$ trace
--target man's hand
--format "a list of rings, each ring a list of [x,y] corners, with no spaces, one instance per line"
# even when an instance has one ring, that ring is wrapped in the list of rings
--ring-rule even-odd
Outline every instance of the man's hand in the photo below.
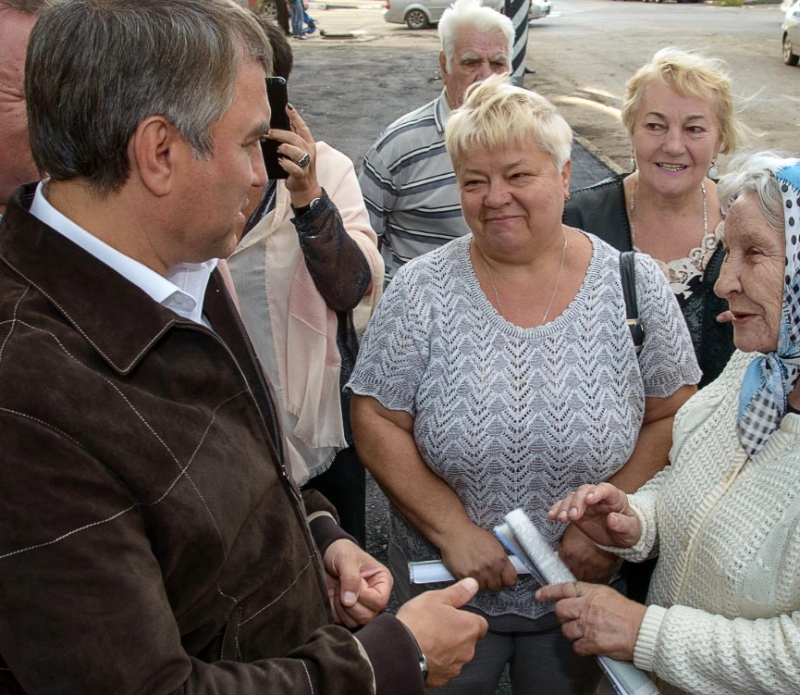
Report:
[[[503,546],[493,534],[472,523],[456,528],[440,546],[443,562],[456,579],[471,577],[478,581],[479,590],[499,591],[502,587],[515,585],[517,572],[511,563]]]
[[[412,632],[426,658],[429,671],[426,686],[432,688],[440,687],[459,673],[464,665],[472,659],[477,641],[485,635],[488,625],[484,618],[469,612],[458,610],[477,593],[478,585],[474,579],[467,578],[443,590],[426,592],[403,605],[396,615]]]
[[[559,555],[578,580],[601,583],[607,582],[617,562],[617,556],[601,549],[574,525],[569,525],[563,535],[559,549]]]
[[[635,644],[646,610],[645,606],[628,599],[609,587],[581,582],[572,582],[546,586],[538,590],[535,595],[537,601],[557,601],[555,614],[562,626],[562,633],[572,642],[575,653],[582,656],[591,655],[606,655],[622,661],[632,661]]]
[[[340,539],[333,542],[327,549],[323,558],[330,600],[336,619],[349,628],[354,628],[365,624],[386,608],[394,581],[388,569],[350,540]]]

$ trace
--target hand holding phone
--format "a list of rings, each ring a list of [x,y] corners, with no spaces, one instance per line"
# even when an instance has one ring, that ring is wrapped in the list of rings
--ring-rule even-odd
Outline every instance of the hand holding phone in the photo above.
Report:
[[[291,125],[286,110],[288,103],[288,93],[285,79],[281,77],[267,77],[266,83],[268,102],[271,110],[270,125],[271,129],[291,130]],[[270,179],[286,179],[289,175],[278,162],[283,157],[278,153],[279,141],[264,137],[261,142],[261,146],[267,174]]]

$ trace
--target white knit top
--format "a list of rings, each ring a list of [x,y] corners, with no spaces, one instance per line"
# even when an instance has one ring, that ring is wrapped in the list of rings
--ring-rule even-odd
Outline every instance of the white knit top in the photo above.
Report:
[[[662,684],[662,694],[689,693],[708,695],[797,695],[800,691],[800,416],[789,413],[756,457],[748,460],[737,439],[736,424],[739,391],[745,370],[753,356],[737,352],[721,376],[686,403],[676,416],[670,466],[629,499],[643,522],[644,534],[637,547],[620,554],[641,558],[658,542],[659,560],[648,598],[649,607],[636,644],[634,663],[675,685]]]
[[[664,397],[700,377],[689,335],[672,291],[662,273],[648,256],[637,255],[637,293],[647,338],[638,361],[625,317],[617,251],[589,234],[594,253],[579,292],[562,315],[541,327],[523,329],[504,320],[486,298],[475,276],[469,254],[470,235],[407,263],[391,282],[367,331],[349,387],[356,393],[374,397],[387,409],[405,411],[414,416],[414,437],[424,461],[457,492],[471,520],[489,531],[517,506],[527,511],[555,547],[563,528],[546,520],[546,511],[554,501],[582,483],[607,479],[629,459],[641,426],[645,396]],[[533,601],[533,580],[523,577],[515,587],[481,594],[472,603],[490,615],[514,614],[534,618],[551,608]],[[410,560],[438,559],[439,551],[400,517],[394,515],[391,542]]]

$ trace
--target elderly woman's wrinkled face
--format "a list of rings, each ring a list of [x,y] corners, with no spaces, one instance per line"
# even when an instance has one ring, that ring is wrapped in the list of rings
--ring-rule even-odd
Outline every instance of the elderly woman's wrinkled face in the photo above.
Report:
[[[729,209],[724,226],[724,242],[726,253],[721,272],[715,286],[715,293],[728,301],[733,316],[734,342],[737,348],[746,352],[756,351],[764,353],[776,350],[780,325],[783,299],[783,275],[785,264],[785,239],[767,221],[763,214],[756,194],[748,192],[737,199]]]
[[[671,86],[655,81],[646,85],[632,132],[632,142],[641,181],[665,196],[678,196],[697,189],[707,173],[711,162],[717,155],[720,145],[720,130],[714,102],[696,97],[682,96]]]
[[[552,156],[544,152],[533,142],[524,146],[513,145],[506,148],[489,148],[476,145],[459,158],[456,174],[460,190],[463,214],[476,242],[485,254],[509,255],[545,241],[548,234],[561,232],[561,219],[565,198],[569,190],[569,161],[562,171],[558,171]]]

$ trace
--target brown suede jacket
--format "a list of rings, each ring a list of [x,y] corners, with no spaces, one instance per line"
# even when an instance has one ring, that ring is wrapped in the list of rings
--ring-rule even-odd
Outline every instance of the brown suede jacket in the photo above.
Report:
[[[399,694],[423,692],[416,651],[402,625],[391,615],[380,616],[354,636],[332,620],[318,552],[344,534],[328,515],[317,515],[310,528],[305,515],[329,508],[320,496],[303,501],[284,470],[278,426],[269,393],[220,276],[212,276],[204,306],[214,332],[162,308],[132,283],[27,213],[35,189],[28,187],[14,197],[0,226],[0,679],[0,693],[107,695],[322,693],[348,695],[366,693]]]

